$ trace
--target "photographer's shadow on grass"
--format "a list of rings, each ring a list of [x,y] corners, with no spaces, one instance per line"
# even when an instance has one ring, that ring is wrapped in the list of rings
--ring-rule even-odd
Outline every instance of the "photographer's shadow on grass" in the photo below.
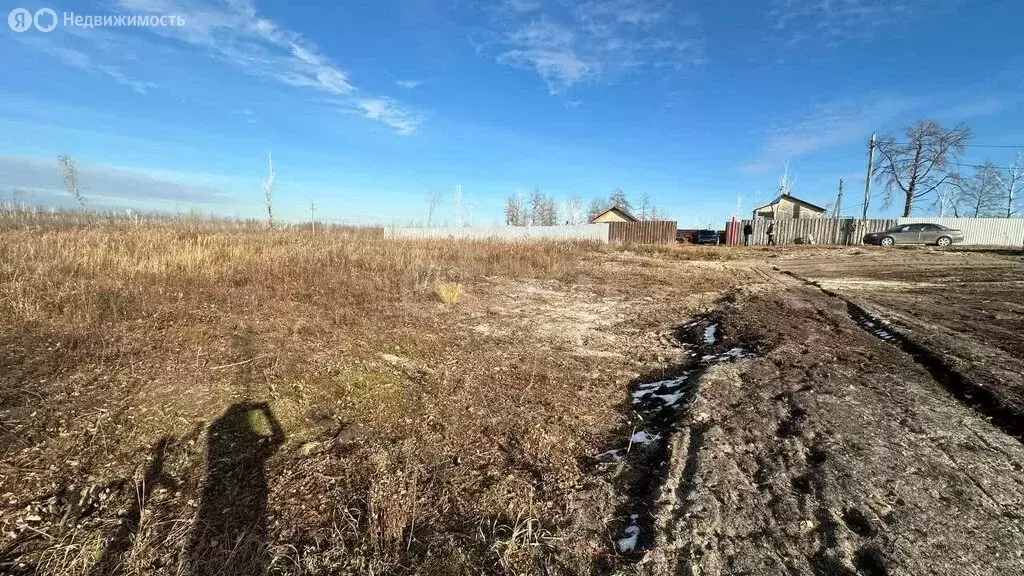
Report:
[[[243,402],[233,405],[220,417],[212,423],[208,431],[206,476],[196,521],[191,535],[187,558],[190,573],[195,576],[219,574],[266,574],[269,562],[267,524],[268,492],[266,462],[285,441],[284,431],[266,403]]]

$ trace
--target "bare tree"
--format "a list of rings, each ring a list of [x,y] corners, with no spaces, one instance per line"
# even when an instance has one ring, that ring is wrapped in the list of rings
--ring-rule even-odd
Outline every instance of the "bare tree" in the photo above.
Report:
[[[625,193],[620,189],[615,189],[610,196],[608,202],[611,206],[627,212],[632,212],[632,207]]]
[[[268,158],[269,172],[268,179],[263,183],[263,187],[268,218],[268,226],[273,227],[274,223],[273,218],[272,199],[275,176],[273,161],[271,152],[268,152]]]
[[[965,216],[974,218],[994,215],[1000,213],[1002,202],[1002,188],[999,170],[992,162],[987,161],[982,165],[975,169],[975,173],[968,179],[957,177],[950,180],[954,187],[958,189],[955,203]]]
[[[596,198],[590,202],[587,212],[587,217],[588,221],[592,220],[609,208],[604,199]]]
[[[539,188],[535,188],[531,193],[529,200],[530,209],[529,216],[529,224],[534,226],[539,225],[543,225],[543,215],[546,199]]]
[[[1022,210],[1021,203],[1021,196],[1024,183],[1024,151],[1018,151],[1012,165],[1003,172],[996,172],[998,178],[1006,208],[1005,217],[1010,218]]]
[[[578,225],[583,223],[583,216],[581,203],[579,198],[575,196],[569,196],[564,203],[564,212],[566,224],[571,225]]]
[[[462,188],[460,183],[456,185],[454,197],[455,209],[455,217],[456,227],[462,227]]]
[[[81,193],[78,173],[76,164],[72,158],[67,153],[58,155],[58,162],[61,170],[63,182],[66,189],[79,204],[84,206],[85,200]]]
[[[790,164],[788,161],[784,163],[784,171],[779,183],[779,195],[791,195],[792,192],[795,185],[795,178],[791,179],[789,175],[789,168]]]
[[[650,206],[650,199],[649,194],[645,192],[641,197],[640,205],[639,210],[640,211],[639,218],[641,220],[648,220],[648,213]]]
[[[959,156],[970,137],[970,128],[961,123],[948,130],[932,120],[923,120],[905,129],[905,142],[901,142],[891,135],[884,136],[876,143],[880,156],[880,161],[875,177],[885,185],[885,201],[888,206],[894,194],[902,194],[904,200],[903,217],[910,217],[915,203],[935,192],[946,182],[956,177],[951,167],[957,163]]]
[[[951,182],[948,181],[941,189],[937,191],[938,196],[939,218],[945,217],[947,210],[953,213],[953,217],[959,217],[959,211],[957,205],[958,191],[955,190]]]
[[[505,215],[506,225],[513,226],[520,226],[524,225],[524,213],[523,198],[521,192],[517,192],[509,196],[506,202],[505,209]]]
[[[428,211],[427,218],[427,225],[428,227],[432,226],[434,216],[438,208],[443,201],[443,192],[439,190],[435,190],[428,193],[427,202],[427,207]]]
[[[556,204],[553,196],[548,196],[542,202],[540,214],[540,225],[545,226],[552,226],[557,225],[558,219],[558,213]]]

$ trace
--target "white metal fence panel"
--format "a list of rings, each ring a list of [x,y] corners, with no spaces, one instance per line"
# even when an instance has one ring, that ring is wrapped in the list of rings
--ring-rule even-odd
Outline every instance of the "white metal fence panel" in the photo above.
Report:
[[[945,218],[923,217],[898,218],[898,224],[921,223],[932,223],[963,231],[965,236],[964,244],[981,245],[994,245],[1024,247],[1024,218]]]
[[[563,226],[508,226],[417,228],[406,228],[390,227],[385,229],[385,237],[402,238],[445,238],[468,239],[493,239],[513,241],[548,240],[559,240],[568,241],[575,240],[609,242],[609,224],[605,223],[592,224]]]

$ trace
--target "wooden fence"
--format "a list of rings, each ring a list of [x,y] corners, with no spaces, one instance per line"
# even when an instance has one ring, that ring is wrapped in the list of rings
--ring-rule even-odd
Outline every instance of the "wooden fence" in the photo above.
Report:
[[[676,242],[676,221],[645,221],[641,222],[610,222],[609,234],[608,238],[610,242],[617,242],[635,244],[670,244]]]
[[[775,240],[777,244],[813,243],[817,244],[848,245],[862,244],[864,235],[885,230],[897,224],[896,219],[870,219],[865,221],[851,218],[842,219],[826,218],[816,218],[812,219],[785,219],[774,221]],[[739,232],[736,236],[736,243],[743,243],[742,228],[748,224],[752,225],[754,231],[749,241],[753,245],[764,245],[768,243],[766,231],[771,220],[758,219],[756,220],[743,220],[739,226]]]

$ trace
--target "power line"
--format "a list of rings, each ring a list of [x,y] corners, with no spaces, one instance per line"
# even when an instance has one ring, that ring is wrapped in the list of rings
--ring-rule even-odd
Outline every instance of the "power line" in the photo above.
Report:
[[[1018,145],[1008,145],[986,144],[964,144],[963,147],[972,148],[1013,148],[1024,149],[1024,144]],[[898,145],[910,145],[913,143],[907,142],[893,142],[893,144]]]
[[[985,168],[990,167],[985,165],[967,164],[963,164],[958,162],[956,164],[957,166],[977,168]],[[1013,170],[1017,168],[1013,167],[991,166],[991,168],[1003,170]]]

